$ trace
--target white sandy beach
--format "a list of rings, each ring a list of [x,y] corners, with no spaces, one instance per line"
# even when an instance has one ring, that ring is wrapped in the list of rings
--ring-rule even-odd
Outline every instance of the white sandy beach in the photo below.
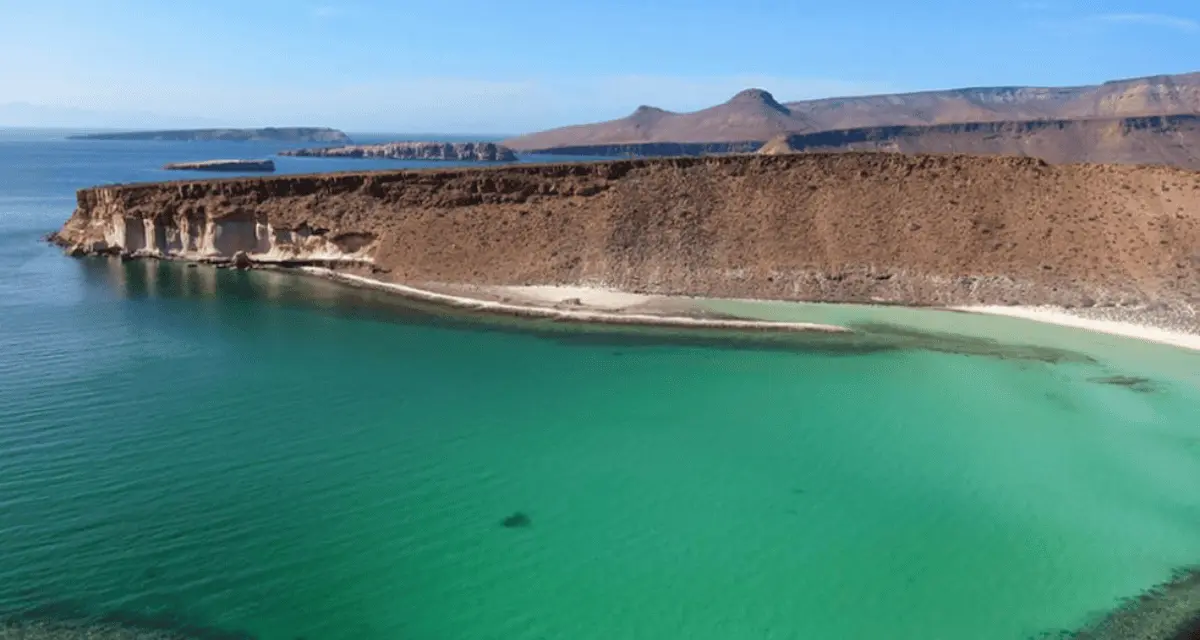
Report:
[[[853,333],[849,328],[812,323],[694,318],[685,316],[645,313],[624,313],[619,311],[631,305],[618,304],[622,302],[637,304],[647,302],[655,297],[579,287],[493,287],[486,289],[491,293],[512,293],[517,298],[524,292],[532,302],[559,303],[573,298],[580,300],[580,309],[568,309],[495,301],[436,292],[425,289],[385,282],[363,276],[342,273],[320,267],[302,267],[303,272],[345,282],[391,291],[413,299],[436,303],[458,308],[556,320],[599,323],[737,330],[756,330],[831,333]],[[584,296],[608,307],[601,308],[583,306]]]
[[[694,318],[670,313],[661,308],[663,302],[679,301],[670,297],[639,294],[599,287],[556,285],[478,287],[479,292],[499,300],[438,292],[315,267],[303,267],[306,272],[342,281],[392,291],[411,298],[459,308],[569,321],[724,329],[835,332],[852,332],[848,328],[818,323]],[[976,305],[949,307],[955,311],[1011,317],[1158,343],[1193,350],[1200,351],[1200,335],[1128,322],[1081,317],[1059,307],[1041,307]],[[564,303],[575,308],[563,308]]]
[[[1012,317],[1119,336],[1144,340],[1194,350],[1200,351],[1200,335],[1168,330],[1134,323],[1080,317],[1060,308],[1053,307],[992,306],[981,305],[975,306],[952,307],[954,310],[968,312]]]
[[[498,287],[492,288],[509,296],[533,302],[547,304],[560,304],[572,299],[577,300],[586,307],[601,309],[621,309],[645,303],[654,300],[656,296],[632,293],[599,287],[556,285],[533,285],[531,286],[516,286]]]

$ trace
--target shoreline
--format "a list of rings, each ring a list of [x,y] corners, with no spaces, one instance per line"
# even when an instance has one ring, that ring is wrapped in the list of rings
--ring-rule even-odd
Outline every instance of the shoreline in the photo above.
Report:
[[[237,258],[209,259],[149,253],[121,254],[121,259],[153,259],[240,268],[264,268],[308,274],[333,281],[394,293],[403,297],[457,309],[518,317],[593,324],[775,332],[808,332],[844,335],[858,333],[850,327],[822,323],[696,316],[697,309],[685,303],[694,296],[631,293],[595,285],[486,285],[427,283],[424,288],[389,282],[313,264],[314,260],[244,258],[244,264]],[[1200,315],[1191,307],[1175,307],[1166,315],[1160,307],[1084,309],[1047,305],[931,305],[856,301],[838,302],[732,297],[725,300],[755,303],[842,304],[885,306],[1008,317],[1143,341],[1200,352]],[[343,256],[330,256],[325,264],[341,263],[346,266],[371,266],[371,260],[349,261]],[[53,232],[43,238],[50,243],[66,247],[65,239]],[[67,250],[73,256],[90,253]]]
[[[1135,321],[1092,318],[1061,307],[1040,306],[965,305],[944,308],[952,311],[1009,317],[1134,339],[1196,351],[1200,351],[1200,334],[1179,330],[1167,329]]]
[[[598,324],[751,331],[806,332],[837,334],[853,334],[853,330],[845,327],[813,323],[699,318],[686,316],[648,313],[621,313],[618,306],[607,310],[596,308],[565,309],[527,304],[516,304],[438,292],[400,284],[391,283],[363,276],[343,273],[320,267],[298,267],[300,272],[344,283],[372,288],[399,294],[410,299],[438,304],[460,309],[494,313],[527,318],[540,318],[556,321]]]

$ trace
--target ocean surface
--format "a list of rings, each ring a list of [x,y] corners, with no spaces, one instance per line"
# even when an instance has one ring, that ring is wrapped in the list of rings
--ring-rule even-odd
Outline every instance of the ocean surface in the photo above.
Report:
[[[277,273],[228,271],[164,263],[69,258],[38,240],[70,216],[77,187],[184,177],[157,169],[167,161],[269,156],[278,144],[66,141],[58,131],[0,131],[0,618],[71,623],[87,618],[214,637],[282,639],[708,639],[915,638],[1024,639],[1080,628],[1200,560],[1200,353],[1015,320],[888,308],[710,301],[715,309],[751,316],[838,322],[858,327],[864,337],[855,343],[579,327],[465,317],[325,281]],[[282,173],[420,165],[390,161],[274,158]]]

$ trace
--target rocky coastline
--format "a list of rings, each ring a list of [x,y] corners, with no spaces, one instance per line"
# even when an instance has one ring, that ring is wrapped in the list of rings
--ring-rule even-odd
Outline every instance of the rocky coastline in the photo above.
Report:
[[[169,163],[163,166],[163,170],[181,170],[227,172],[275,172],[275,163],[271,159],[257,160],[246,160],[230,159],[228,160],[210,160],[194,162],[187,162]]]
[[[869,303],[916,306],[1047,305],[1096,313],[1151,309],[1196,333],[1195,313],[1200,295],[1200,174],[1162,167],[1050,165],[1034,159],[841,153],[774,156],[733,156],[230,179],[100,187],[79,191],[76,211],[53,239],[74,255],[104,254],[288,267],[315,266],[417,288],[436,282],[493,285],[583,285],[658,295]]]
[[[510,148],[491,142],[462,142],[458,143],[409,141],[367,145],[352,145],[337,147],[324,147],[281,151],[280,156],[310,157],[380,158],[410,160],[467,161],[482,162],[512,162],[517,160],[516,154]]]

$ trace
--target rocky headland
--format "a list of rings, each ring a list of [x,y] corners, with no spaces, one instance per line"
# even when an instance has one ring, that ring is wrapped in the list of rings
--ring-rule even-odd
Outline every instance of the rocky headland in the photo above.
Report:
[[[163,170],[184,170],[226,172],[244,172],[248,171],[261,172],[275,172],[275,163],[271,159],[257,160],[231,159],[229,160],[211,160],[192,162],[169,163],[163,166]]]
[[[510,148],[491,142],[460,142],[460,143],[409,141],[367,145],[354,145],[281,151],[279,155],[286,156],[309,157],[382,158],[408,160],[436,160],[492,162],[510,162],[518,160],[516,155]]]
[[[745,155],[585,163],[244,178],[96,187],[78,192],[78,208],[53,239],[76,255],[98,254],[327,268],[403,285],[581,285],[652,294],[917,305],[1050,305],[1088,309],[1151,307],[1194,316],[1200,296],[1200,173],[1164,167],[1050,164],[1030,158],[850,153],[767,156]]]
[[[86,134],[67,136],[71,140],[127,140],[150,141],[269,141],[292,142],[316,142],[346,144],[352,142],[344,132],[335,129],[320,127],[266,127],[268,128],[218,129],[198,129],[120,132]]]

